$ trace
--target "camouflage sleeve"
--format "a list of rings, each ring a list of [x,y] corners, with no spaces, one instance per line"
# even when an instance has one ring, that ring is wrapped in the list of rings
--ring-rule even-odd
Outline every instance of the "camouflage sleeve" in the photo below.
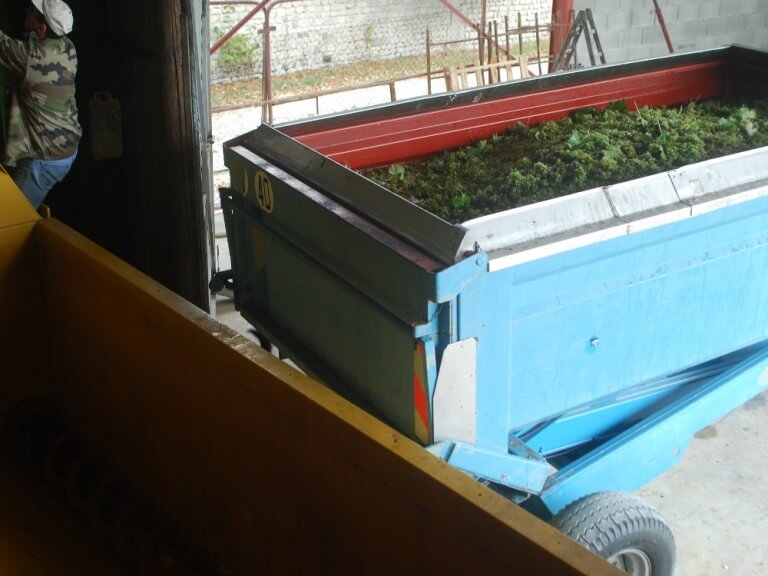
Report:
[[[25,76],[29,52],[29,47],[22,41],[16,40],[5,34],[4,32],[0,31],[0,66],[17,75]]]

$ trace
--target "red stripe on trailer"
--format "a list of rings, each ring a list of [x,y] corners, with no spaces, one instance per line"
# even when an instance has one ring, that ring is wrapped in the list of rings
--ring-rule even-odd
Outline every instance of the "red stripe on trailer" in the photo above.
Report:
[[[534,125],[543,121],[560,119],[575,110],[587,107],[600,108],[615,100],[626,100],[631,107],[674,105],[696,99],[714,98],[723,94],[723,60],[616,78],[578,86],[512,96],[453,108],[376,121],[296,136],[297,140],[340,163],[358,169],[410,161],[430,155],[442,150],[463,146],[488,138],[519,122]]]
[[[428,429],[428,410],[427,395],[421,380],[417,374],[414,374],[413,379],[414,404],[417,413],[423,425]]]
[[[399,134],[405,130],[417,128],[438,129],[446,124],[485,117],[489,114],[514,110],[520,111],[543,102],[559,103],[563,105],[578,98],[591,98],[604,94],[612,94],[615,99],[629,91],[642,94],[647,89],[676,86],[686,88],[687,100],[698,97],[695,84],[709,75],[711,80],[719,80],[723,61],[705,63],[679,67],[675,69],[619,77],[577,86],[567,87],[516,95],[449,108],[378,120],[370,122],[304,134],[298,133],[294,136],[305,144],[319,151],[340,141],[347,142],[379,138],[387,134]]]
[[[421,342],[417,342],[414,352],[413,393],[414,406],[415,430],[416,437],[425,444],[429,443],[431,434],[429,423],[429,404],[427,386],[427,373],[425,345]]]

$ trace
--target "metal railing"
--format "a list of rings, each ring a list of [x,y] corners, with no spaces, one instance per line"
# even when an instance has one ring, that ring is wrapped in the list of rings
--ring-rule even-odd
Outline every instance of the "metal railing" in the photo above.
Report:
[[[426,73],[419,73],[408,75],[400,76],[382,81],[374,81],[312,92],[293,95],[279,98],[267,99],[251,102],[238,104],[213,107],[212,112],[222,112],[252,107],[273,106],[314,99],[316,113],[320,114],[319,99],[324,96],[364,89],[385,86],[389,86],[390,102],[397,101],[396,83],[426,77]],[[431,75],[436,78],[442,78],[444,73],[435,71]]]

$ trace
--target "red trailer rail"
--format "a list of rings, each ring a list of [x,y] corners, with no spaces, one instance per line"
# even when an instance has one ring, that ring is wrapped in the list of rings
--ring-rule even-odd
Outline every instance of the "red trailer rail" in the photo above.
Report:
[[[592,82],[576,84],[569,84],[570,72],[515,82],[497,87],[468,90],[451,96],[466,99],[467,103],[459,106],[422,108],[418,100],[407,113],[397,114],[397,108],[391,108],[387,118],[376,114],[347,115],[348,121],[342,125],[320,121],[285,127],[282,131],[320,153],[355,170],[411,161],[443,150],[467,145],[490,137],[519,122],[534,125],[544,121],[560,119],[575,110],[588,107],[601,108],[615,100],[625,100],[631,108],[669,106],[691,101],[726,96],[732,93],[757,96],[765,94],[766,89],[759,79],[766,71],[766,64],[738,59],[739,48],[719,49],[720,57],[713,60],[711,51],[678,56],[680,64],[670,67],[667,59],[664,68],[654,69],[654,61],[604,67],[595,70]],[[348,123],[358,117],[359,123]],[[443,98],[449,103],[451,95]]]

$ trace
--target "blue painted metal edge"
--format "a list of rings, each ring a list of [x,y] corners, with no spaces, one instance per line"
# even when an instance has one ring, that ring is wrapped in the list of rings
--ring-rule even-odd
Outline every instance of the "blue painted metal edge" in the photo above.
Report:
[[[497,483],[524,492],[536,494],[540,493],[554,469],[543,459],[498,452],[458,442],[444,442],[429,447],[430,452],[445,460],[456,468],[479,478]]]
[[[434,301],[438,303],[444,303],[454,299],[470,284],[476,280],[481,274],[488,273],[489,267],[489,259],[487,254],[483,253],[478,253],[446,269],[435,274],[435,292],[433,295]]]
[[[550,478],[540,497],[551,513],[555,514],[571,502],[587,494],[609,490],[626,491],[636,490],[672,466],[679,460],[694,434],[707,425],[721,418],[751,398],[768,389],[768,345],[759,349],[756,353],[727,371],[619,435],[562,469]]]
[[[753,354],[754,350],[740,352],[695,367],[680,373],[660,378],[581,408],[549,420],[533,428],[531,432],[522,431],[513,433],[513,437],[517,438],[546,457],[592,442],[600,438],[607,440],[656,412],[664,406],[723,373]]]

